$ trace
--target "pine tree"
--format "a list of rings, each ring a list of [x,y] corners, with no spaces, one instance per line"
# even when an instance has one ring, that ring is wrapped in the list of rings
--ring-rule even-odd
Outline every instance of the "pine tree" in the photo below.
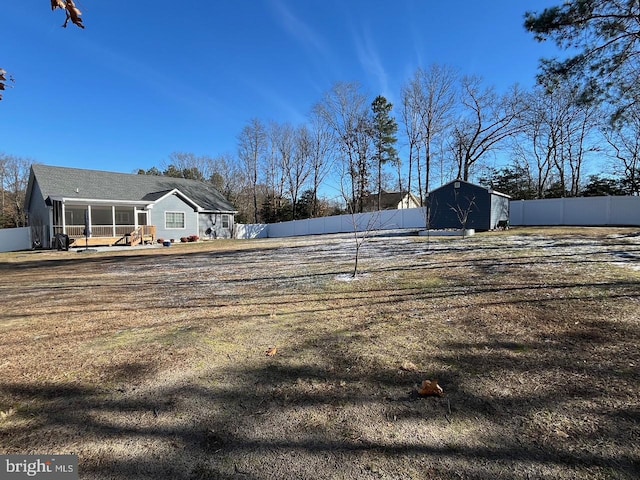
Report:
[[[384,165],[388,163],[397,164],[399,161],[398,154],[395,146],[397,139],[396,135],[398,130],[398,126],[396,121],[391,115],[391,111],[393,106],[384,96],[378,96],[372,103],[373,120],[372,123],[372,133],[374,145],[374,161],[377,167],[378,179],[378,210],[380,210],[380,205],[382,189],[382,170]]]

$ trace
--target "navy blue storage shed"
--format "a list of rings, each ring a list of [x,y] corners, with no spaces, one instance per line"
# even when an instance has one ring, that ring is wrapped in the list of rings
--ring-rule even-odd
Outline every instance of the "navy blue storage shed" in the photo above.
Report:
[[[427,205],[429,209],[429,220],[428,228],[433,229],[474,229],[478,231],[484,231],[496,229],[501,221],[508,222],[509,218],[509,196],[478,185],[461,180],[455,180],[436,189],[429,193],[427,197]]]

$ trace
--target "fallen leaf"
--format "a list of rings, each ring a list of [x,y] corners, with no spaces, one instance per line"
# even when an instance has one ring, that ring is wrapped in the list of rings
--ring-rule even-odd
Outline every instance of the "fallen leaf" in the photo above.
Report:
[[[418,371],[418,367],[413,363],[409,361],[404,361],[401,366],[400,369],[404,371],[412,372],[416,372]]]
[[[443,390],[438,384],[438,380],[424,380],[421,386],[418,390],[418,394],[422,396],[443,396],[444,394]]]
[[[5,411],[0,411],[0,419],[4,420],[13,415],[16,413],[16,410],[12,407]]]
[[[266,352],[266,355],[269,356],[275,356],[277,352],[277,348],[275,347],[271,347],[273,348],[269,348]]]

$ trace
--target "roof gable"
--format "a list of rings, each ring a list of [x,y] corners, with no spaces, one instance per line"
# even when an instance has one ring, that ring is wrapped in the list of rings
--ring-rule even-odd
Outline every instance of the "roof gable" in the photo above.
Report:
[[[413,194],[409,192],[387,192],[383,190],[380,193],[380,210],[393,209],[397,209],[401,202],[413,203],[419,206],[419,199]],[[378,208],[378,193],[373,193],[363,197],[363,207],[367,209]]]
[[[484,191],[490,194],[494,194],[505,197],[511,198],[509,195],[496,191],[486,187],[482,186],[460,179],[456,179],[445,184],[429,192],[429,195],[431,195],[442,190],[446,190],[450,188],[455,183],[463,184],[467,187],[471,189],[476,189]]]

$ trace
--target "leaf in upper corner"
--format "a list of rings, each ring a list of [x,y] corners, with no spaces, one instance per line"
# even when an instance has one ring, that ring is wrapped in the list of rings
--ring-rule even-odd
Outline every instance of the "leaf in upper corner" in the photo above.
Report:
[[[81,15],[81,11],[77,8],[72,0],[67,0],[66,3],[67,19],[65,22],[65,28],[69,19],[71,19],[72,23],[83,29],[85,28],[82,22]]]
[[[66,9],[66,5],[64,1],[62,0],[51,0],[51,9],[54,10],[59,9],[57,8],[64,10]]]
[[[266,352],[266,356],[275,356],[277,352],[277,348],[275,347],[271,347],[273,348],[269,348]]]

